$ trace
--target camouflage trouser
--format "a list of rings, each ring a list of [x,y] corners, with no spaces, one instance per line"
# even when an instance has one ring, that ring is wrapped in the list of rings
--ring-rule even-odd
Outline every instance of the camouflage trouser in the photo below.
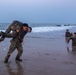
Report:
[[[11,44],[9,48],[9,50],[5,58],[5,59],[9,59],[9,58],[15,49],[17,49],[18,53],[16,57],[16,58],[20,58],[23,52],[23,49],[22,44],[19,44],[15,45]]]

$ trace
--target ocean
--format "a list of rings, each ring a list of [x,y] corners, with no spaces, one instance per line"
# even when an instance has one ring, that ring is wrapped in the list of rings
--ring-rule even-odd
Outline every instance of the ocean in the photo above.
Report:
[[[49,39],[62,38],[66,35],[65,34],[66,29],[70,29],[68,30],[73,33],[76,31],[76,26],[74,25],[69,25],[59,24],[55,24],[47,23],[49,24],[45,23],[33,23],[28,25],[32,27],[32,32],[27,34],[26,37],[27,38],[44,38]],[[10,24],[8,23],[0,23],[0,31],[5,31],[8,27]]]

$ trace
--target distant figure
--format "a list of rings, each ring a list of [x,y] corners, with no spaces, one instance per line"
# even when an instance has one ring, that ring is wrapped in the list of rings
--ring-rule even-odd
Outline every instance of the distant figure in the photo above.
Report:
[[[66,43],[68,43],[68,39],[72,36],[74,35],[68,31],[70,30],[68,28],[65,33],[65,39]]]
[[[73,36],[68,39],[68,44],[71,39],[72,41],[72,51],[75,52],[76,52],[76,31]]]

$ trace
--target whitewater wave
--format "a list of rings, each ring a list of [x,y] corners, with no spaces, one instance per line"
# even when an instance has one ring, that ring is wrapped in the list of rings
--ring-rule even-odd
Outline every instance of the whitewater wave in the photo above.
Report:
[[[47,26],[43,27],[33,27],[32,32],[34,33],[47,32],[57,31],[69,29],[73,27],[74,26],[62,26],[58,27],[56,26],[52,27],[50,26]]]
[[[57,27],[59,26],[52,26],[54,27],[50,26],[46,26],[44,27],[32,27],[32,33],[39,33],[48,32],[59,31],[63,30],[70,29],[75,26],[63,26]],[[0,30],[1,31],[5,32],[5,30]]]
[[[3,30],[0,30],[1,31],[5,32],[5,30],[1,29]]]

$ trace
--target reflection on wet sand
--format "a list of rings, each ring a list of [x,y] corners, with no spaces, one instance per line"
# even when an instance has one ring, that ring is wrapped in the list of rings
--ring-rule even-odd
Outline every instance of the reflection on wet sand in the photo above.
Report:
[[[9,75],[23,75],[24,72],[23,71],[22,64],[21,66],[20,62],[16,62],[16,66],[14,65],[9,64],[11,63],[6,64],[6,67]],[[14,67],[16,68],[13,68]]]

